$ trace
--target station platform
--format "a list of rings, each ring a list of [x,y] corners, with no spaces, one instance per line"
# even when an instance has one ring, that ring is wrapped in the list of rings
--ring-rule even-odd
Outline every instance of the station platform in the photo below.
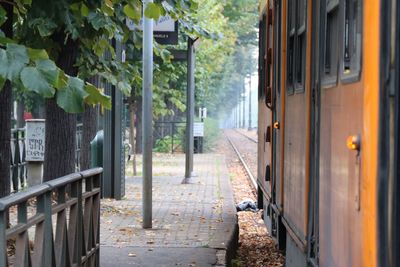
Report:
[[[142,229],[141,211],[142,207],[142,177],[126,177],[126,197],[121,201],[102,199],[101,211],[100,266],[147,266],[151,267],[162,266],[224,266],[234,255],[236,249],[238,236],[238,228],[236,212],[229,176],[225,161],[224,155],[212,154],[194,154],[194,177],[190,178],[189,183],[183,184],[185,160],[185,155],[179,154],[155,154],[153,161],[153,229]],[[137,171],[141,171],[140,164]]]

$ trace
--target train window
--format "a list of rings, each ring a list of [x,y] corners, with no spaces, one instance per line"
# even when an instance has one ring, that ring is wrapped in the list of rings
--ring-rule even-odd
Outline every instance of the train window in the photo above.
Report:
[[[343,52],[342,59],[343,57],[342,68],[342,82],[351,82],[358,81],[360,76],[361,70],[361,57],[362,37],[361,4],[361,0],[344,0],[344,32],[343,30],[344,37],[343,39],[344,43]]]
[[[260,46],[259,53],[259,90],[258,95],[259,99],[263,98],[265,95],[265,75],[266,57],[265,53],[266,41],[266,17],[264,14],[262,21],[260,22],[259,29],[259,48]]]
[[[306,59],[306,13],[307,5],[305,0],[297,0],[299,1],[290,0],[288,6],[288,27],[287,50],[287,92],[289,95],[294,93],[294,91],[299,92],[304,92],[305,69]]]
[[[296,53],[296,62],[295,66],[296,82],[296,92],[304,92],[305,69],[306,59],[306,8],[307,8],[305,0],[298,0],[297,3],[297,20]]]
[[[339,52],[338,48],[339,26],[339,0],[326,0],[326,12],[325,39],[324,64],[323,83],[325,86],[336,85],[337,81],[339,57],[338,59]]]
[[[295,31],[296,33],[295,26],[295,1],[293,0],[289,0],[288,3],[288,22],[287,55],[287,83],[286,88],[288,96],[289,95],[293,94],[294,90],[294,64],[295,54],[294,56],[295,50]]]

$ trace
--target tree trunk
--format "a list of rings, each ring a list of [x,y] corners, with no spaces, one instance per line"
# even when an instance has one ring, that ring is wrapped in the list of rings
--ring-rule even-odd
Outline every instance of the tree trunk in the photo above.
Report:
[[[136,121],[135,125],[136,131],[136,154],[141,154],[142,152],[142,99],[140,95],[136,101]]]
[[[25,105],[24,105],[23,101],[18,101],[17,104],[17,120],[16,127],[19,128],[23,128],[25,126],[24,113],[25,109]]]
[[[43,180],[48,181],[71,173],[75,172],[76,135],[76,115],[67,113],[58,106],[55,99],[49,99],[46,103],[46,119],[45,142],[44,175]]]
[[[0,197],[6,196],[10,194],[10,173],[11,151],[10,145],[11,133],[11,121],[12,99],[12,88],[10,82],[7,81],[2,89],[0,89]],[[10,1],[10,3],[1,3],[1,5],[7,13],[7,21],[3,24],[1,28],[7,37],[11,38],[12,36],[13,1]]]
[[[0,133],[0,197],[4,197],[10,194],[10,173],[11,151],[10,147],[11,131],[11,114],[12,104],[11,97],[12,93],[11,88],[11,84],[7,81],[5,85],[0,92],[0,124],[1,128]]]
[[[90,143],[96,135],[97,129],[97,108],[89,105],[85,105],[85,111],[82,117],[83,124],[82,131],[82,136],[80,154],[80,169],[85,170],[90,168],[91,159],[90,150]],[[98,79],[95,77],[93,77],[88,80],[91,84],[98,86]]]
[[[47,181],[75,172],[76,134],[76,115],[67,113],[57,105],[55,98],[46,101],[46,128],[45,133],[46,137],[45,146],[45,156],[43,180]],[[65,73],[72,76],[76,76],[78,70],[74,66],[77,57],[78,49],[78,43],[70,40],[63,44],[65,37],[62,33],[55,37],[55,38],[62,48],[56,63]]]
[[[130,121],[130,131],[129,136],[131,148],[129,152],[129,158],[132,154],[133,158],[132,159],[133,171],[133,175],[135,176],[137,175],[136,156],[136,131],[135,127],[136,115],[136,101],[130,101],[129,105]]]

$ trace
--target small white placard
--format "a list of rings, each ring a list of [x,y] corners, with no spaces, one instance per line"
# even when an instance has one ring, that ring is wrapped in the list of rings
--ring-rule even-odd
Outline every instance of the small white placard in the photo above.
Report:
[[[175,21],[169,16],[160,16],[158,20],[159,21],[153,21],[153,31],[160,32],[174,32],[175,30]],[[143,31],[143,19],[140,20],[139,25],[136,25],[131,19],[127,18],[126,20],[126,24],[130,30],[138,30]]]
[[[27,120],[26,123],[26,161],[44,161],[45,147],[45,120]]]
[[[196,137],[204,137],[204,123],[202,122],[196,122],[194,123],[193,132],[193,136]]]
[[[126,53],[125,49],[123,49],[121,55],[121,59],[122,63],[125,63],[126,61]]]

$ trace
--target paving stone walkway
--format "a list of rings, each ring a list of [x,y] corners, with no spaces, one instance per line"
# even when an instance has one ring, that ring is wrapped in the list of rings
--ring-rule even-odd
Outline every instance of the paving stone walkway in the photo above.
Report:
[[[101,266],[224,266],[236,248],[237,238],[237,217],[228,173],[223,155],[211,154],[195,154],[194,159],[194,171],[195,177],[191,178],[188,184],[182,184],[184,171],[185,157],[180,155],[155,155],[153,163],[153,228],[145,230],[141,226],[141,204],[142,181],[141,177],[131,177],[126,179],[126,196],[122,201],[108,200],[102,200],[101,227],[101,251],[100,255]]]

